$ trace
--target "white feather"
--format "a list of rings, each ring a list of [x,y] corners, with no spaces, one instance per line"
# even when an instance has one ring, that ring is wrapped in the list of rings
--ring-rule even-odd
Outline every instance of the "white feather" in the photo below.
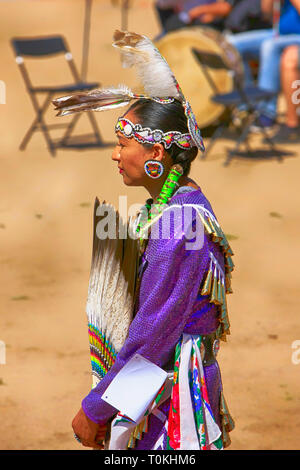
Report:
[[[112,206],[104,203],[100,205],[98,199],[96,199],[94,209],[94,232],[93,251],[86,309],[88,323],[92,325],[100,331],[111,345],[117,354],[124,344],[132,318],[138,256],[138,247],[137,240],[128,237],[124,239],[119,238],[119,233],[128,233],[129,229]],[[101,206],[101,213],[104,213],[106,209],[115,217],[117,224],[117,238],[107,238],[102,240],[97,237],[96,228],[101,216],[97,217],[96,212],[99,206]]]
[[[87,93],[89,95],[93,95],[97,96],[99,94],[100,96],[104,96],[107,94],[119,95],[123,95],[132,97],[133,93],[131,89],[125,85],[124,84],[120,84],[117,86],[112,86],[108,88],[98,89],[92,90]]]
[[[122,67],[129,67],[136,66],[138,75],[142,83],[147,95],[155,97],[172,97],[181,99],[182,97],[176,86],[177,83],[173,74],[169,66],[158,50],[146,36],[141,36],[141,38],[134,46],[126,44],[125,40],[123,41],[117,41],[112,45],[121,50]],[[129,38],[131,33],[126,33]]]

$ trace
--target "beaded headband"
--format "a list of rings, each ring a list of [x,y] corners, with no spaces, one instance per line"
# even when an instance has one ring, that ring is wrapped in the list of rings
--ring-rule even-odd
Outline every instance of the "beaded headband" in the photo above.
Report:
[[[129,120],[125,118],[120,117],[115,127],[115,131],[120,132],[127,138],[133,137],[137,141],[142,144],[151,144],[160,143],[164,145],[165,149],[169,149],[173,143],[179,147],[183,149],[188,149],[194,147],[195,145],[194,141],[189,133],[183,134],[178,131],[169,131],[165,133],[158,129],[153,130],[150,128],[144,128],[139,124],[134,124]]]

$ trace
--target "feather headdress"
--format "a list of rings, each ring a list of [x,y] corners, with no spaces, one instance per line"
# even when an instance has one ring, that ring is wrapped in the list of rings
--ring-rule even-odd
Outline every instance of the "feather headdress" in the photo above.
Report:
[[[176,98],[181,101],[184,101],[184,97],[172,72],[168,64],[154,45],[151,40],[144,36],[133,33],[115,31],[114,38],[113,47],[118,48],[121,53],[122,66],[125,68],[136,66],[137,74],[143,86],[145,93],[149,98],[153,97],[162,98]]]
[[[121,85],[116,88],[113,87],[93,90],[88,92],[82,92],[58,98],[53,101],[58,117],[83,111],[101,111],[128,105],[132,100],[141,98],[152,99],[163,103],[167,103],[175,99],[179,100],[183,105],[187,119],[189,131],[196,146],[202,150],[204,150],[203,140],[194,115],[188,102],[185,98],[181,89],[168,64],[149,38],[140,34],[120,31],[117,30],[114,34],[114,41],[112,45],[120,50],[122,63],[123,67],[130,67],[135,66],[137,71],[138,76],[144,88],[144,94],[136,94],[128,87]]]
[[[93,225],[93,243],[91,267],[86,308],[89,336],[93,381],[93,387],[103,378],[113,364],[118,353],[124,344],[132,318],[138,261],[138,241],[133,237],[132,218],[128,223],[124,223],[118,212],[110,205],[103,202],[101,205],[97,197],[94,204]],[[107,225],[111,227],[114,233],[108,233],[103,230]]]

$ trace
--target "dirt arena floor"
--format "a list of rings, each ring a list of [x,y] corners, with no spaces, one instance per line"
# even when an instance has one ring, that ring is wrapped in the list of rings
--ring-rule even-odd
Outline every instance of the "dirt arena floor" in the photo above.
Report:
[[[24,152],[19,150],[20,141],[34,118],[33,108],[16,64],[10,42],[11,37],[62,34],[67,38],[76,63],[80,66],[84,12],[84,0],[17,0],[0,2],[0,39],[1,65],[0,79],[6,84],[6,104],[0,104],[1,145],[0,149],[0,340],[6,343],[6,364],[0,364],[0,449],[81,449],[73,437],[71,422],[91,384],[85,310],[92,243],[92,210],[95,197],[109,201],[117,207],[119,195],[128,195],[128,205],[145,202],[146,194],[143,189],[125,187],[115,165],[111,160],[111,149],[77,151],[60,149],[54,159],[49,155],[42,133],[35,133]],[[234,292],[228,299],[231,322],[231,335],[227,343],[223,343],[219,355],[225,394],[237,427],[232,433],[232,450],[265,449],[299,449],[300,417],[300,363],[292,362],[293,342],[300,339],[299,312],[300,219],[299,204],[300,146],[290,145],[285,147],[294,154],[280,162],[275,159],[234,159],[228,167],[223,166],[226,148],[235,142],[222,140],[204,162],[199,159],[194,163],[191,176],[198,182],[212,204],[235,253]],[[110,45],[113,31],[121,25],[120,11],[113,7],[108,0],[94,0],[91,28],[91,41],[88,78],[109,86],[124,81],[131,85],[136,82],[132,70],[122,72],[118,54]],[[160,31],[150,1],[137,0],[129,16],[129,29],[154,37]],[[70,81],[65,64],[58,60],[48,68],[39,62],[30,64],[35,83],[57,83]],[[115,142],[114,125],[118,111],[96,115],[105,142]],[[78,134],[89,129],[88,119],[83,115],[76,129]],[[48,123],[57,121],[51,108],[47,114]],[[253,136],[253,145],[260,145],[260,137]]]

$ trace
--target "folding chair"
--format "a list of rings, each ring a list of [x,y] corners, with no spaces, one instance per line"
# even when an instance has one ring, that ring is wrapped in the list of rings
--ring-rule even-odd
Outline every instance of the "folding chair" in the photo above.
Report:
[[[206,52],[192,47],[192,52],[199,63],[206,78],[214,94],[211,98],[213,101],[224,106],[229,115],[230,121],[238,132],[238,137],[234,149],[228,151],[227,158],[224,165],[228,165],[231,159],[239,154],[239,148],[243,142],[246,146],[248,152],[251,152],[248,141],[248,137],[251,125],[256,122],[259,116],[259,112],[257,109],[257,103],[271,98],[277,94],[264,90],[256,86],[250,87],[244,87],[238,78],[235,70],[227,64],[221,56],[216,53]],[[226,70],[232,74],[233,78],[234,88],[232,92],[226,93],[220,93],[208,69]],[[202,158],[205,158],[217,139],[223,135],[227,124],[222,123],[216,130],[211,137],[210,142],[204,154],[202,154]],[[239,106],[243,106],[246,115],[245,122],[240,126],[236,124],[233,116],[234,112]],[[275,146],[265,129],[262,127],[261,129],[266,141],[273,155],[280,158],[282,154]]]
[[[89,83],[81,81],[72,56],[65,39],[61,36],[48,36],[50,37],[28,38],[13,38],[11,41],[16,57],[16,61],[19,67],[34,108],[36,113],[36,117],[24,137],[20,145],[21,150],[25,149],[30,139],[35,131],[42,131],[47,143],[48,148],[52,156],[55,156],[57,148],[78,148],[76,149],[102,147],[110,144],[103,143],[97,123],[95,118],[91,112],[86,112],[93,130],[93,134],[86,136],[70,136],[80,116],[80,113],[76,114],[68,124],[62,123],[47,125],[44,119],[44,115],[55,94],[59,94],[80,91],[87,91],[98,87],[100,83],[92,82]],[[25,66],[23,57],[37,57],[39,58],[63,54],[69,66],[75,83],[55,86],[33,86],[26,67]],[[52,140],[48,129],[67,128],[62,137],[57,141]],[[37,97],[39,93],[47,96],[40,107]]]

